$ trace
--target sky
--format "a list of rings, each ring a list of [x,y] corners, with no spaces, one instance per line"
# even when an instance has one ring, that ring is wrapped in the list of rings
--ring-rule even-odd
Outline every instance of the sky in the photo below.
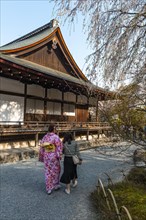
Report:
[[[48,23],[53,19],[57,17],[55,13],[53,12],[54,2],[50,3],[49,4],[49,0],[0,0],[0,46],[4,45],[30,32]],[[64,26],[61,19],[57,19],[59,22],[61,31],[68,48],[72,55],[75,61],[84,74],[86,74],[84,65],[85,63],[85,58],[91,51],[88,45],[86,40],[87,36],[83,31],[82,26],[82,18],[80,17],[75,23],[72,29],[67,22]]]

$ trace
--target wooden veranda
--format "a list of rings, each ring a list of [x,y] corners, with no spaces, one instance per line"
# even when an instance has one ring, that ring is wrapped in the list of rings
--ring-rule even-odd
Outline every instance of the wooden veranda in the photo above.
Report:
[[[37,143],[40,138],[46,133],[47,133],[50,122],[32,121],[26,122],[6,122],[4,123],[0,122],[0,133],[1,137],[0,139],[0,143],[4,142],[13,141],[33,140]],[[75,138],[82,135],[85,136],[87,141],[90,134],[95,134],[99,137],[100,134],[104,134],[108,136],[110,135],[112,130],[111,126],[107,123],[97,122],[69,122],[71,123],[65,122],[55,122],[53,123],[56,127],[57,132],[60,137],[63,137],[64,133],[68,131],[72,132]]]

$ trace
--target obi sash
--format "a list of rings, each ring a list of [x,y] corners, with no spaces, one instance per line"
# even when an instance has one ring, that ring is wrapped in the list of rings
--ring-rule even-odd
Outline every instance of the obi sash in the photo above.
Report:
[[[45,152],[55,152],[55,145],[48,142],[44,142],[44,143],[40,145],[44,148]]]

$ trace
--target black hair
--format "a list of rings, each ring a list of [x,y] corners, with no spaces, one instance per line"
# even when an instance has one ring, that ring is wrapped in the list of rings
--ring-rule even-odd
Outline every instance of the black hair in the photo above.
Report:
[[[55,128],[55,125],[54,124],[50,124],[48,130],[49,132],[53,132]]]
[[[73,137],[72,133],[68,132],[70,133],[66,133],[63,140],[63,143],[68,142],[68,144],[71,144],[72,139],[73,141]]]

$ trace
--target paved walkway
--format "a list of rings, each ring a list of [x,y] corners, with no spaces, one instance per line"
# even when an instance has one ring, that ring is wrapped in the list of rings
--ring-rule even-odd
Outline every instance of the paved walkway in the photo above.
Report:
[[[83,151],[81,152],[83,159],[83,164],[78,167],[78,187],[72,190],[70,195],[64,194],[64,184],[59,191],[54,191],[51,195],[47,195],[45,191],[43,164],[37,161],[37,159],[28,159],[28,160],[15,163],[2,164],[0,170],[0,183],[1,189],[0,194],[0,219],[3,220],[100,220],[100,216],[93,207],[90,198],[90,194],[96,187],[98,179],[99,177],[103,182],[107,183],[107,178],[104,172],[108,173],[112,177],[113,181],[119,181],[122,177],[121,170],[128,170],[133,164],[131,157],[133,149],[127,152],[123,151],[121,154],[121,149],[103,148],[94,149]],[[102,154],[106,152],[106,156]],[[63,165],[62,160],[60,165]]]

